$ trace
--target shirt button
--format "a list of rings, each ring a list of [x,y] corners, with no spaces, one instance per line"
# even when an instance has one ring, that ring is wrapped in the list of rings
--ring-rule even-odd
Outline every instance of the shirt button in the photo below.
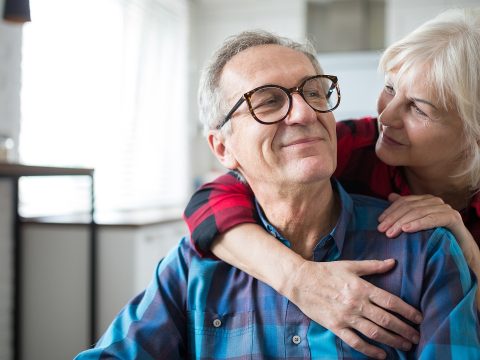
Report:
[[[292,338],[292,342],[297,345],[301,342],[301,337],[297,335],[294,335]]]
[[[219,319],[215,319],[213,322],[213,326],[216,328],[220,327],[222,324],[221,320]]]

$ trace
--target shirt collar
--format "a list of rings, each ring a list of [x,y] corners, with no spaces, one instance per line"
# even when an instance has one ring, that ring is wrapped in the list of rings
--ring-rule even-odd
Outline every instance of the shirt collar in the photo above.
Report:
[[[315,253],[320,246],[331,239],[333,240],[340,253],[342,252],[346,232],[351,221],[351,219],[353,212],[353,201],[349,194],[346,192],[337,180],[333,179],[331,180],[333,189],[339,200],[341,209],[339,218],[335,226],[330,233],[319,240],[314,249],[314,256],[315,258]],[[255,197],[255,206],[261,222],[266,230],[285,245],[291,248],[291,243],[284,237],[280,233],[267,219]]]

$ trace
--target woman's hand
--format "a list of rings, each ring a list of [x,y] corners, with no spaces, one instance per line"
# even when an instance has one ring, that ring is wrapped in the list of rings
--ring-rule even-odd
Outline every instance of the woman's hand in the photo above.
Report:
[[[306,260],[274,238],[257,224],[241,224],[229,230],[214,241],[212,251],[218,257],[270,286],[298,306],[304,314],[324,327],[332,331],[348,345],[369,357],[383,359],[387,355],[381,348],[368,344],[354,330],[381,343],[400,349],[409,349],[412,343],[418,343],[419,333],[395,315],[398,315],[416,324],[423,320],[420,312],[397,297],[363,280],[361,276],[384,273],[391,270],[395,264],[394,260],[337,261],[333,262],[314,262]]]
[[[387,199],[393,203],[378,217],[379,223],[377,230],[385,233],[388,237],[396,237],[402,232],[412,232],[429,229],[441,226],[448,228],[457,238],[460,242],[462,239],[458,236],[463,236],[465,228],[462,218],[459,212],[453,209],[440,198],[432,195],[417,195],[401,196],[395,193],[391,193]]]
[[[363,280],[361,276],[389,271],[396,264],[393,259],[382,261],[375,260],[355,261],[315,262],[304,260],[291,277],[290,288],[285,290],[285,296],[298,306],[304,314],[334,333],[346,343],[355,349],[373,358],[384,359],[386,355],[384,351],[364,341],[354,330],[381,343],[406,351],[419,342],[419,333],[392,313],[400,314],[405,318],[415,323],[420,323],[422,319],[421,314],[414,308],[404,302],[399,298]]]
[[[441,226],[447,228],[452,232],[460,246],[470,268],[475,274],[478,280],[480,277],[480,250],[474,238],[464,224],[460,213],[444,202],[441,198],[430,195],[417,195],[401,196],[395,193],[391,193],[387,199],[393,203],[378,218],[379,221],[378,230],[385,233],[388,237],[396,237],[402,232],[412,232],[429,229]],[[480,311],[480,291],[477,291],[477,306]]]

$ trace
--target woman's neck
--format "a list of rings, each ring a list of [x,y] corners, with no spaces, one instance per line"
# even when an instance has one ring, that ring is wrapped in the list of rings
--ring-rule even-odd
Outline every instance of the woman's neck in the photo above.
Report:
[[[442,198],[442,200],[453,208],[459,211],[465,208],[468,204],[473,194],[468,185],[468,175],[456,176],[449,176],[445,174],[436,174],[427,172],[422,169],[410,168],[403,168],[404,174],[411,191],[413,195],[428,194]]]

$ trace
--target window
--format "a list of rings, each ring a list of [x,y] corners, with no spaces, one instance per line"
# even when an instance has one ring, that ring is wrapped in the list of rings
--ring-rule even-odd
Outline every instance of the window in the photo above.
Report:
[[[97,210],[115,210],[149,208],[177,204],[184,201],[188,190],[187,167],[187,66],[188,0],[30,0],[33,21],[24,27],[22,77],[22,118],[19,150],[21,161],[37,165],[95,167]],[[68,211],[79,211],[87,208],[87,202],[72,200],[72,188],[88,186],[83,179],[26,179],[21,183],[23,214],[34,215],[39,211],[52,214]],[[69,199],[58,204],[47,193],[55,193],[54,199]]]
[[[321,53],[330,52],[361,51],[378,50],[384,48],[385,30],[385,0],[310,0],[307,4],[307,34],[314,44],[316,49]]]

